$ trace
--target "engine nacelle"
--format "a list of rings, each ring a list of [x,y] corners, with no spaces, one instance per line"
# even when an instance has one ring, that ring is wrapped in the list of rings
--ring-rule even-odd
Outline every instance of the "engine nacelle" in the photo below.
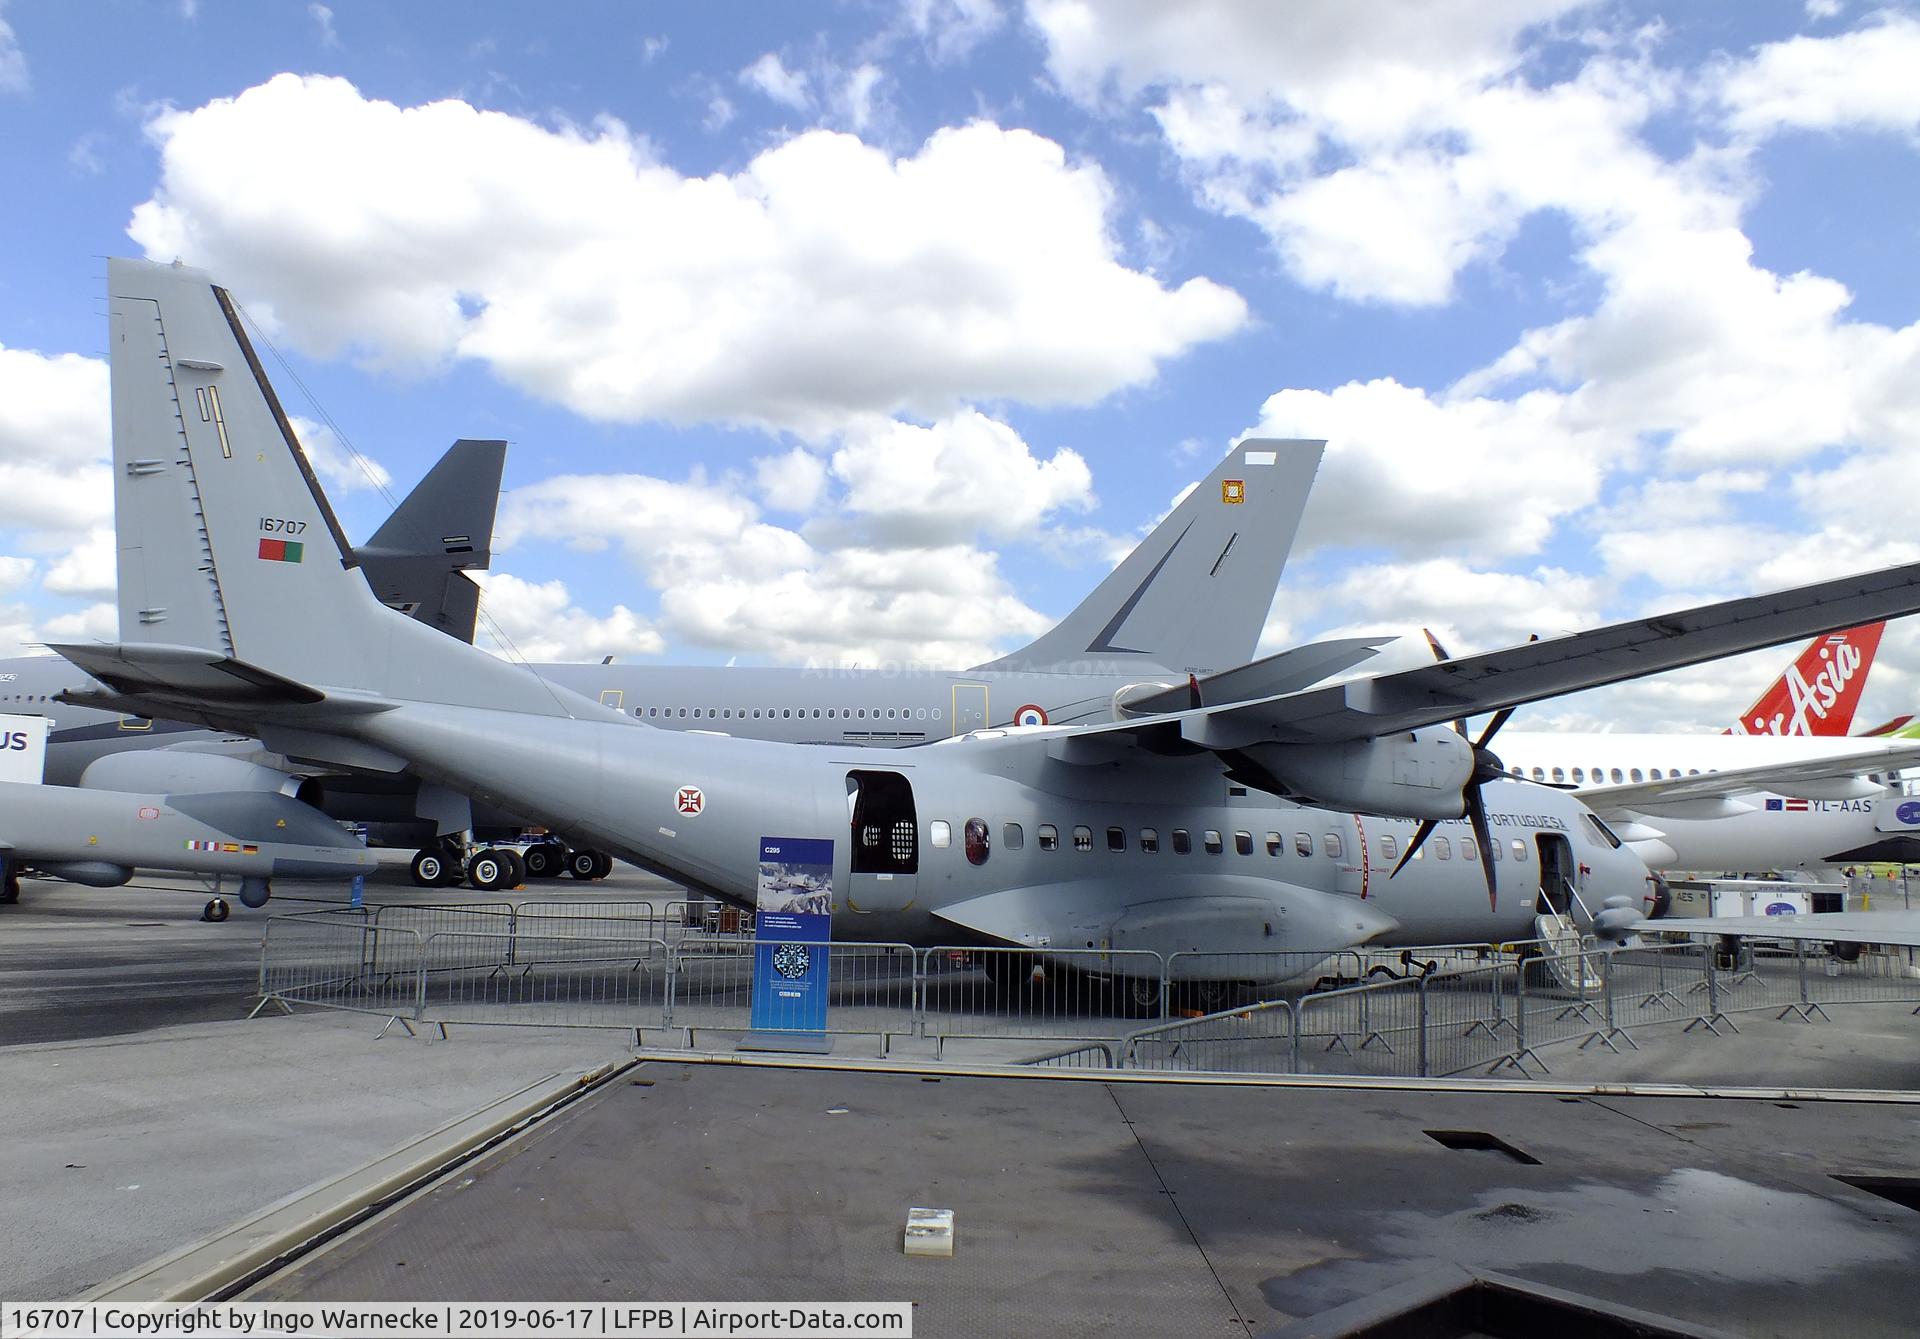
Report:
[[[1124,685],[1114,693],[1111,705],[1113,719],[1117,721],[1129,719],[1144,714],[1150,714],[1157,709],[1144,704],[1172,689],[1183,685],[1165,681],[1144,681]]]
[[[1254,744],[1238,752],[1278,783],[1280,793],[1330,807],[1393,817],[1443,819],[1460,817],[1465,813],[1464,790],[1475,769],[1471,745],[1450,727],[1432,726],[1368,740],[1323,744]]]
[[[254,792],[277,793],[312,803],[317,797],[317,785],[310,779],[224,755],[163,749],[143,749],[102,755],[87,766],[80,779],[81,788],[164,795],[221,792]]]

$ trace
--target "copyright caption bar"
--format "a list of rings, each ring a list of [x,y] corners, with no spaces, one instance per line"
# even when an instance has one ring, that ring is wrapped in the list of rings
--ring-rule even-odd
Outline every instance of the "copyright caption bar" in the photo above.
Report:
[[[0,1339],[86,1339],[131,1336],[145,1339],[318,1339],[322,1336],[363,1336],[367,1339],[419,1339],[420,1335],[478,1339],[482,1336],[529,1336],[538,1339],[750,1339],[754,1336],[781,1336],[785,1339],[911,1339],[912,1304],[904,1302],[856,1303],[560,1303],[528,1304],[434,1303],[320,1304],[239,1302],[149,1306],[106,1304],[46,1305],[0,1302]]]

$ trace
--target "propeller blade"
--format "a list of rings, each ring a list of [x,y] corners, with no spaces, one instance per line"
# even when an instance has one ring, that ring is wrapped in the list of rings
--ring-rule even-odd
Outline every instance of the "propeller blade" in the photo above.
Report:
[[[1190,672],[1189,679],[1190,709],[1200,709],[1203,705],[1202,694],[1197,675]]]
[[[1437,826],[1437,820],[1428,819],[1422,821],[1413,838],[1389,875],[1389,879],[1394,878],[1413,857]]]
[[[1497,712],[1483,731],[1474,746],[1476,750],[1486,747],[1491,738],[1500,730],[1516,711],[1515,707],[1508,707]]]
[[[1437,638],[1430,629],[1422,628],[1423,633],[1437,661],[1444,661],[1451,658]]]
[[[1485,876],[1489,897],[1490,910],[1497,910],[1497,887],[1490,827],[1480,787],[1476,785],[1468,790],[1466,797],[1468,815],[1478,846],[1480,862]]]

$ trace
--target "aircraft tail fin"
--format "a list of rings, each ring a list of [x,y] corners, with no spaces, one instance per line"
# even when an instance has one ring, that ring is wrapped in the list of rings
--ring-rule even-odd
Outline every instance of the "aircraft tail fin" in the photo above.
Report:
[[[487,569],[506,450],[505,441],[465,439],[456,441],[371,538],[351,555],[381,601],[461,641],[473,641],[481,589],[465,572]]]
[[[1856,738],[1885,737],[1907,731],[1914,719],[1913,714],[1904,714],[1895,717],[1877,726],[1857,732]]]
[[[1876,622],[1815,639],[1771,686],[1723,733],[1790,735],[1843,736],[1849,732],[1870,668],[1885,628],[1885,622]]]
[[[1080,605],[1034,643],[975,669],[1036,672],[1144,668],[1205,674],[1250,661],[1300,522],[1325,444],[1321,441],[1248,439],[1239,443]]]
[[[123,643],[185,648],[321,691],[555,715],[575,714],[565,695],[521,668],[456,642],[382,605],[354,566],[354,553],[299,444],[228,295],[203,272],[176,266],[115,259],[109,263],[114,462]]]

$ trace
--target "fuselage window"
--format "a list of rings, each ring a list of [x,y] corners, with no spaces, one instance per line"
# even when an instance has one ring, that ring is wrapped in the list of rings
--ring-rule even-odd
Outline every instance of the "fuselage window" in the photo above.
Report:
[[[1477,852],[1473,841],[1468,838],[1460,838],[1460,853],[1463,860],[1472,861],[1477,859]]]
[[[1496,838],[1495,840],[1491,841],[1488,849],[1493,860],[1497,862],[1501,860],[1503,856],[1503,848]]]
[[[1073,830],[1073,847],[1076,852],[1090,852],[1093,847],[1092,833],[1090,827],[1078,824]]]
[[[1565,778],[1562,767],[1554,766],[1551,771],[1551,777],[1553,782],[1558,783],[1565,783]]]
[[[983,865],[988,860],[990,853],[990,834],[986,821],[980,818],[971,818],[965,823],[964,834],[965,851],[968,861],[975,866]]]
[[[1513,857],[1517,863],[1525,863],[1528,857],[1526,844],[1523,839],[1515,838],[1511,843]]]
[[[1054,851],[1058,849],[1058,835],[1057,828],[1051,824],[1042,824],[1037,831],[1038,848],[1044,851]]]
[[[1111,826],[1106,829],[1107,847],[1110,852],[1123,852],[1127,850],[1126,834],[1123,827]]]
[[[889,707],[886,711],[886,719],[890,720],[895,719],[896,714],[895,709]]]
[[[1159,851],[1159,836],[1156,828],[1142,828],[1140,836],[1140,850],[1144,853],[1153,854]]]
[[[791,718],[792,714],[791,708],[787,709],[782,709],[782,718],[785,719]]]
[[[683,707],[678,710],[679,717],[683,719],[687,717],[689,711]]]
[[[1635,768],[1630,771],[1631,780],[1635,782],[1639,782],[1643,779],[1641,769]]]
[[[1624,781],[1625,778],[1621,768],[1616,767],[1611,769],[1610,778],[1612,782],[1618,784]]]
[[[1452,852],[1450,842],[1448,838],[1441,836],[1435,836],[1427,845],[1433,852],[1436,859],[1444,861],[1452,858]]]
[[[1204,830],[1203,835],[1204,850],[1209,854],[1221,854],[1224,848],[1221,833],[1215,830]]]
[[[1253,839],[1250,832],[1236,831],[1234,835],[1235,846],[1237,854],[1244,856],[1253,854]]]
[[[1382,836],[1380,840],[1381,850],[1383,860],[1391,861],[1397,859],[1398,847],[1397,839],[1390,834]]]
[[[1189,830],[1175,829],[1171,833],[1171,845],[1174,853],[1184,855],[1191,852],[1191,840]]]
[[[1663,771],[1659,768],[1651,768],[1648,774],[1650,779],[1655,780],[1659,780],[1663,778]]]
[[[1013,822],[1008,822],[1003,825],[1003,841],[1008,850],[1021,850],[1024,846],[1024,830],[1021,824]]]
[[[932,719],[936,721],[940,720],[942,716],[941,709],[936,708],[932,710]]]
[[[1281,833],[1270,831],[1265,834],[1265,844],[1267,852],[1270,856],[1277,857],[1284,854],[1285,843]]]
[[[1690,775],[1699,775],[1700,773],[1699,769],[1689,768],[1687,774]]]
[[[1295,833],[1295,848],[1296,854],[1302,857],[1311,857],[1313,853],[1313,843],[1310,835],[1303,832]]]
[[[949,822],[942,820],[932,820],[930,824],[929,840],[931,846],[937,849],[944,849],[950,846],[951,834]]]
[[[1583,769],[1579,767],[1574,767],[1571,772],[1571,781],[1576,784],[1584,783],[1585,778]]]
[[[1343,842],[1341,836],[1335,833],[1326,833],[1323,837],[1323,845],[1326,855],[1333,859],[1343,859]]]
[[[1541,767],[1536,766],[1531,769],[1531,776],[1536,781],[1542,781],[1546,780],[1544,771]]]

